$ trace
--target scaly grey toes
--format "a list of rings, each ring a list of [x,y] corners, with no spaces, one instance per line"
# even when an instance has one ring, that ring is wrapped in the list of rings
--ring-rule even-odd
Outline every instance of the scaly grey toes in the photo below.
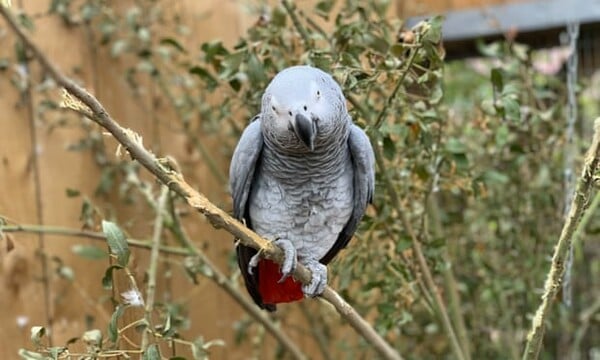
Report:
[[[248,264],[247,270],[250,275],[253,275],[254,268],[258,266],[258,264],[262,258],[262,255],[260,251],[253,256],[252,256]]]
[[[288,240],[282,239],[278,239],[274,241],[274,244],[278,246],[283,250],[284,254],[284,259],[281,265],[280,269],[282,276],[278,283],[284,282],[283,281],[292,274],[296,267],[297,263],[297,259],[296,250],[292,243]]]
[[[310,283],[301,287],[305,295],[309,297],[314,297],[322,294],[327,284],[328,271],[326,266],[314,259],[308,259],[304,264],[308,270],[310,270],[312,275]]]

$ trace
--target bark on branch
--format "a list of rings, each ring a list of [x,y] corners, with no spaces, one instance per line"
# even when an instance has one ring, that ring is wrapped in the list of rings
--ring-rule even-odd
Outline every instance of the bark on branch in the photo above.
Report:
[[[526,346],[523,356],[523,360],[537,359],[541,349],[544,333],[544,323],[547,317],[551,305],[561,286],[567,255],[582,218],[588,206],[593,191],[595,179],[600,163],[600,118],[595,120],[593,140],[585,159],[582,173],[577,183],[575,192],[566,221],[563,227],[552,257],[551,267],[548,273],[541,302],[532,321],[532,326],[528,335]]]
[[[222,228],[238,238],[241,243],[259,250],[268,258],[280,263],[283,258],[283,251],[267,240],[262,238],[208,200],[205,196],[195,190],[186,182],[181,174],[165,167],[154,155],[144,148],[140,140],[133,131],[122,127],[113,119],[99,101],[90,93],[60,72],[57,68],[32,41],[17,24],[7,8],[0,6],[0,13],[12,30],[23,42],[44,69],[56,82],[61,87],[88,107],[93,115],[91,119],[107,130],[129,153],[132,158],[140,163],[158,179],[176,193],[184,198],[188,204],[204,215],[215,228]],[[343,318],[385,359],[401,359],[400,354],[394,349],[374,330],[372,326],[357,313],[355,309],[344,300],[335,290],[327,286],[321,297],[332,304]],[[299,264],[294,273],[294,277],[303,283],[307,283],[311,277],[310,272],[303,266]]]

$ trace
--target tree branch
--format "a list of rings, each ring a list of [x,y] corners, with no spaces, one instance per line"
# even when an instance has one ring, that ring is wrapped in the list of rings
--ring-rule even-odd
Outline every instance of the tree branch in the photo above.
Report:
[[[140,139],[131,130],[123,128],[115,121],[111,117],[98,100],[83,88],[61,73],[23,31],[17,24],[7,8],[0,7],[0,13],[13,31],[31,51],[40,64],[58,84],[88,107],[94,115],[91,119],[107,130],[128,151],[132,158],[136,160],[172,190],[185,199],[188,204],[204,215],[215,228],[223,228],[240,240],[241,243],[259,250],[268,258],[280,263],[283,258],[282,250],[265,239],[259,236],[211,202],[206,197],[195,190],[184,180],[182,175],[172,170],[165,168],[157,158],[143,147]],[[353,307],[344,300],[335,290],[327,286],[321,297],[331,303],[342,317],[362,336],[367,340],[384,359],[401,359],[399,353],[394,349],[374,330],[370,324],[359,315]],[[299,265],[294,272],[294,277],[304,283],[309,283],[311,276],[310,272],[304,266]]]
[[[156,204],[157,208],[153,231],[151,252],[150,256],[148,274],[148,279],[146,293],[146,301],[144,315],[146,323],[146,328],[143,333],[142,340],[141,351],[145,353],[149,344],[148,341],[148,337],[153,329],[152,322],[152,314],[154,309],[156,286],[156,279],[162,234],[163,230],[164,219],[169,191],[168,187],[162,185],[160,195]]]
[[[426,285],[433,297],[436,312],[439,317],[443,328],[450,342],[451,348],[454,353],[459,360],[467,360],[465,356],[455,332],[445,305],[437,287],[434,281],[432,273],[423,252],[421,243],[416,234],[404,210],[400,198],[393,185],[383,160],[383,152],[380,144],[376,143],[374,147],[375,157],[377,164],[383,175],[383,180],[391,200],[392,205],[395,206],[398,211],[401,223],[406,232],[411,240],[412,248]]]
[[[165,219],[165,225],[183,244],[187,248],[159,245],[160,252],[179,256],[194,256],[209,269],[209,274],[203,274],[223,290],[251,316],[265,328],[296,360],[303,360],[307,357],[284,332],[274,324],[272,320],[246,297],[245,298],[235,285],[201,250],[194,246],[178,223],[178,219],[174,216],[173,221]],[[0,233],[43,233],[50,235],[81,237],[102,241],[106,241],[105,235],[100,232],[84,231],[61,227],[21,224],[17,225],[0,225]],[[150,241],[128,238],[127,243],[132,247],[151,250],[154,243]]]
[[[567,255],[582,218],[587,208],[594,186],[594,177],[599,168],[600,160],[600,118],[596,118],[594,126],[594,134],[591,145],[585,159],[582,174],[578,180],[576,190],[571,203],[570,209],[553,254],[551,265],[545,284],[541,302],[534,316],[523,355],[523,360],[537,359],[540,352],[544,334],[544,322],[549,312],[550,306],[561,286]]]

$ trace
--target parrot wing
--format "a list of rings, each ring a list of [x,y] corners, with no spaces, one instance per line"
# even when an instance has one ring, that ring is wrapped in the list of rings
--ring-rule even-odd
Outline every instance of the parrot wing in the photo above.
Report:
[[[375,159],[373,150],[369,139],[363,130],[355,125],[352,124],[348,141],[348,146],[350,151],[351,157],[354,180],[353,205],[353,210],[349,220],[342,230],[333,246],[320,261],[322,263],[326,265],[334,258],[341,249],[345,248],[356,230],[365,212],[367,205],[372,202],[375,183]]]
[[[230,169],[230,189],[233,200],[233,209],[234,217],[241,221],[245,221],[246,226],[252,230],[252,226],[248,210],[248,203],[250,191],[255,180],[255,171],[259,163],[264,143],[261,130],[260,115],[257,115],[244,131],[233,154]],[[248,270],[248,265],[251,258],[257,253],[256,249],[240,244],[236,248],[238,264],[244,280],[247,289],[252,298],[260,307],[273,312],[275,309],[274,305],[264,304],[260,295],[258,288],[258,269],[254,270],[252,275]]]
[[[244,131],[234,151],[231,162],[229,171],[230,179],[230,189],[233,200],[233,209],[234,217],[239,220],[246,220],[248,226],[249,217],[247,213],[247,204],[249,197],[251,187],[254,179],[254,175],[263,147],[263,138],[261,130],[260,115],[257,115]]]

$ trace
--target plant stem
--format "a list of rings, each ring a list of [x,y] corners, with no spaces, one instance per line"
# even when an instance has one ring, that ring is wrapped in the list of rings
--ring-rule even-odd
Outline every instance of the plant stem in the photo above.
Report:
[[[391,203],[398,211],[401,222],[412,243],[412,248],[424,278],[425,283],[433,296],[436,311],[450,343],[453,352],[459,360],[465,360],[466,358],[453,328],[445,305],[433,278],[431,271],[423,253],[421,244],[414,231],[410,222],[407,217],[402,204],[390,178],[383,160],[383,155],[381,147],[377,142],[374,147],[376,161],[383,178],[386,189],[391,199]]]
[[[165,210],[169,191],[168,187],[163,185],[157,202],[156,219],[155,217],[152,241],[152,245],[148,273],[148,280],[146,294],[145,312],[144,317],[146,322],[146,326],[151,328],[152,320],[152,313],[154,309],[155,294],[156,288],[156,279],[162,234]],[[148,344],[148,335],[151,330],[145,329],[142,336],[142,343],[141,347],[142,353],[146,351]]]
[[[299,305],[302,313],[307,320],[310,327],[310,332],[317,344],[322,356],[322,359],[327,360],[331,360],[332,358],[330,354],[328,343],[329,339],[321,323],[321,319],[315,318],[315,317],[308,308],[307,304],[302,301]]]
[[[304,28],[295,12],[295,5],[292,5],[289,0],[282,0],[281,2],[291,19],[293,24],[299,33],[305,45],[308,45],[310,42],[310,38],[305,28]]]
[[[280,264],[283,259],[283,251],[271,242],[261,237],[208,200],[205,196],[197,191],[188,184],[180,173],[165,168],[158,159],[143,146],[140,135],[135,134],[132,130],[121,127],[109,114],[100,102],[91,94],[61,73],[23,31],[15,21],[7,8],[0,7],[0,13],[11,29],[24,43],[31,51],[42,67],[58,84],[88,107],[94,115],[91,119],[103,127],[128,151],[132,158],[140,163],[158,179],[176,193],[185,199],[188,204],[206,217],[214,228],[223,228],[240,240],[242,244],[252,247],[262,252],[266,257]],[[321,297],[331,303],[342,317],[385,359],[401,359],[401,355],[381,337],[365,319],[334,290],[327,285]],[[309,270],[300,263],[294,271],[293,276],[304,284],[309,283],[312,276]]]
[[[42,188],[41,171],[39,157],[42,148],[38,138],[36,113],[32,90],[31,77],[32,76],[29,64],[26,55],[24,59],[19,59],[20,63],[24,70],[23,80],[26,84],[24,89],[21,91],[22,99],[25,104],[29,125],[30,147],[31,152],[28,164],[28,171],[32,171],[33,179],[36,213],[36,221],[40,224],[44,224],[44,205],[42,195]],[[44,308],[46,319],[47,335],[49,346],[53,346],[53,327],[52,304],[52,297],[50,283],[50,274],[45,246],[45,239],[43,233],[38,233],[38,242],[37,253],[39,257],[41,272],[40,280],[42,284]],[[22,4],[18,5],[22,10]]]
[[[420,43],[421,36],[417,35],[416,42],[421,46],[410,48],[410,54],[405,66],[403,69],[395,87],[390,95],[387,99],[375,122],[373,126],[376,130],[380,127],[388,112],[399,91],[403,84],[404,80],[409,72],[416,57],[422,45]]]
[[[551,304],[560,288],[565,268],[565,262],[576,233],[581,224],[581,220],[584,214],[594,186],[594,179],[600,163],[600,118],[596,118],[594,126],[594,136],[584,162],[583,170],[578,181],[567,218],[555,247],[550,268],[548,272],[541,303],[535,313],[522,358],[526,360],[537,359],[541,350],[545,328],[544,323],[548,315]]]
[[[156,78],[159,88],[168,100],[175,111],[180,121],[184,126],[186,135],[193,144],[204,160],[210,171],[217,181],[222,184],[227,183],[227,179],[215,161],[199,138],[199,136],[189,129],[189,125],[184,121],[185,117],[181,109],[177,104],[176,98],[174,96],[161,75],[157,75]]]
[[[453,324],[456,328],[459,341],[464,355],[467,360],[471,360],[471,346],[460,304],[460,297],[457,284],[456,279],[452,270],[452,264],[447,249],[442,252],[442,257],[446,266],[443,266],[441,271],[444,278],[444,283],[449,300],[449,309]],[[439,208],[434,194],[429,194],[427,203],[432,225],[433,235],[437,238],[442,237],[442,227],[437,209]]]
[[[0,225],[0,232],[15,233],[21,232],[26,233],[31,233],[61,236],[80,237],[105,241],[105,235],[100,232],[87,231],[55,226],[23,224],[17,225]],[[180,248],[161,245],[160,248],[161,252],[182,256],[186,256],[190,254],[187,250]],[[146,249],[150,249],[152,245],[151,242],[134,239],[127,239],[128,244],[132,246]]]

